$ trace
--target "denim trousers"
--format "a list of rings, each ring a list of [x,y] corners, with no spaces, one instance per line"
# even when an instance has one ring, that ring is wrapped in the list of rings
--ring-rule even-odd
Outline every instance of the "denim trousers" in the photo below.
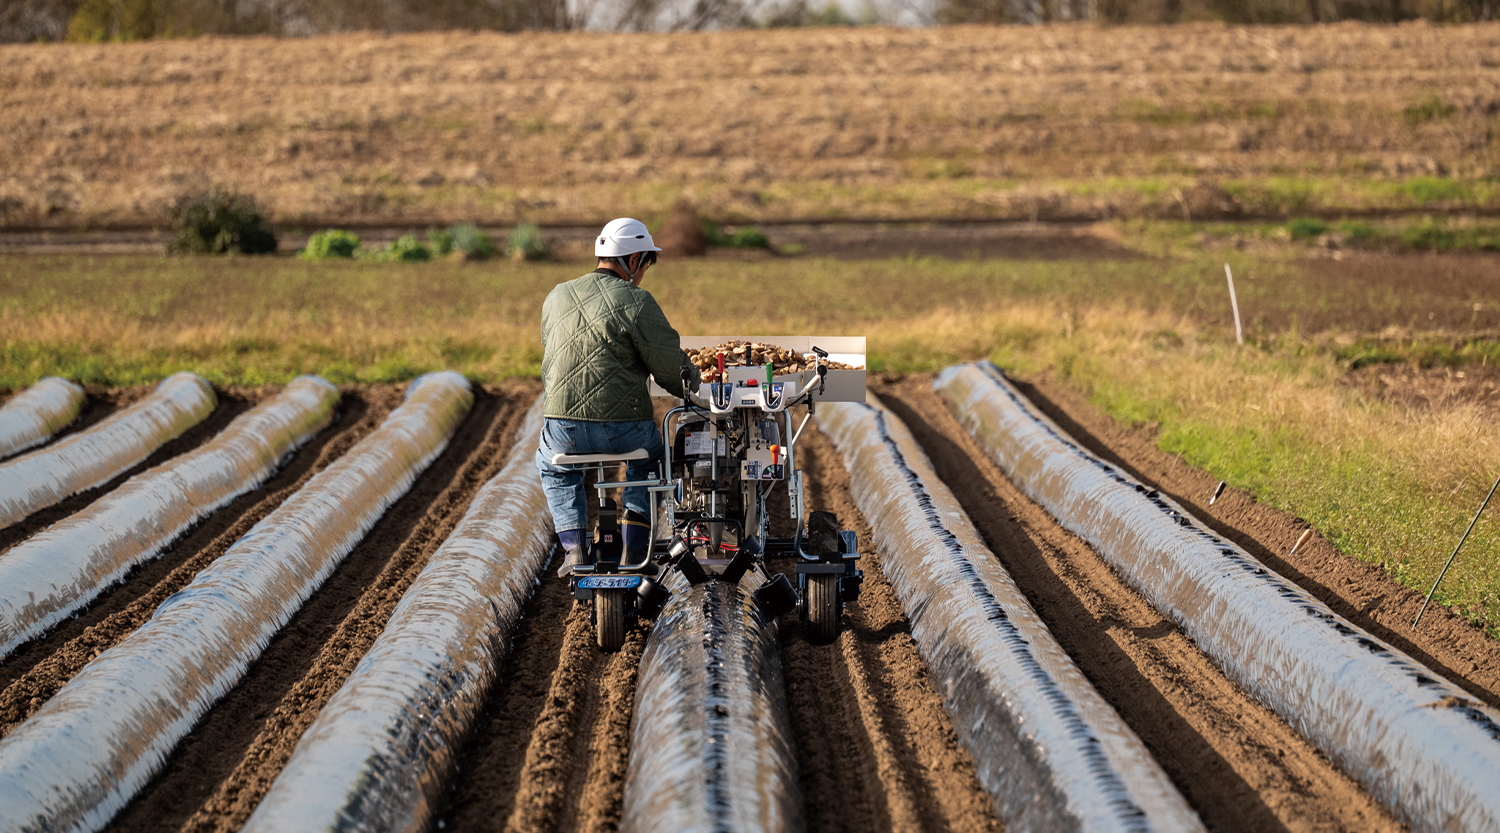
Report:
[[[647,450],[649,458],[628,462],[625,479],[634,481],[655,478],[664,451],[663,442],[654,421],[604,422],[545,418],[536,459],[544,493],[554,520],[554,528],[559,531],[584,529],[587,523],[584,470],[555,466],[551,461],[555,454],[581,454],[624,453],[643,448]],[[624,506],[644,518],[649,517],[648,494],[644,486],[624,489]]]

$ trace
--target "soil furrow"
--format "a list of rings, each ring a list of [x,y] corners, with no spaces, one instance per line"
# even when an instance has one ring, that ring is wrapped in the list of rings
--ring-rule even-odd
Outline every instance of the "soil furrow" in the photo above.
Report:
[[[1365,563],[1338,552],[1332,543],[1317,533],[1293,555],[1287,554],[1309,523],[1260,502],[1239,489],[1228,488],[1212,507],[1206,505],[1218,482],[1212,474],[1182,463],[1178,457],[1158,450],[1152,438],[1118,425],[1079,397],[1041,379],[1034,384],[1017,384],[1039,408],[1092,452],[1128,471],[1131,475],[1170,496],[1213,529],[1322,601],[1340,615],[1416,659],[1492,707],[1500,708],[1500,641],[1448,609],[1436,604],[1425,612],[1420,630],[1410,627],[1422,603],[1422,593],[1400,586],[1386,576],[1378,565]]]
[[[907,424],[986,541],[1071,658],[1144,742],[1211,830],[1399,830],[1403,828],[1369,796],[1277,716],[1241,691],[1173,624],[1124,583],[1086,543],[1061,528],[1047,512],[1024,496],[992,463],[931,390],[930,377],[872,384],[883,400]]]
[[[39,510],[10,526],[0,529],[0,557],[9,548],[51,525],[73,514],[126,482],[129,478],[193,449],[206,442],[221,431],[236,417],[270,394],[266,392],[254,398],[219,393],[217,406],[208,417],[182,434],[159,447],[144,460],[104,484],[79,492],[51,506]]]
[[[449,829],[528,831],[607,831],[617,829],[621,811],[637,672],[647,633],[643,628],[634,628],[620,652],[606,656],[595,646],[589,606],[572,601],[567,582],[553,576],[551,564],[537,593],[530,601],[472,739],[460,757],[459,772],[441,822]]]
[[[119,585],[92,603],[89,608],[40,638],[20,646],[0,667],[0,737],[28,717],[90,661],[146,622],[164,599],[186,586],[197,573],[228,550],[231,545],[377,425],[398,401],[400,396],[383,395],[378,391],[367,391],[361,396],[347,396],[341,407],[341,420],[323,431],[293,457],[285,467],[257,490],[242,496],[208,518],[158,558],[139,566]]]
[[[458,429],[445,450],[387,512],[271,642],[234,689],[227,693],[176,747],[157,776],[105,828],[112,831],[157,830],[180,827],[239,765],[277,706],[300,680],[305,678],[337,628],[356,608],[364,593],[427,516],[432,505],[462,471],[465,463],[484,444],[497,408],[496,398],[476,391],[476,405]]]
[[[509,640],[509,650],[500,663],[499,673],[471,737],[458,757],[458,771],[448,804],[439,817],[447,830],[500,830],[515,810],[524,762],[534,732],[542,723],[543,710],[555,709],[551,696],[554,679],[563,673],[564,641],[570,619],[584,615],[576,610],[567,582],[555,577],[556,555],[544,570],[541,584],[526,605],[523,616]]]
[[[796,616],[784,617],[781,649],[807,825],[810,831],[993,831],[1001,829],[991,801],[978,782],[973,759],[960,745],[939,692],[934,688],[910,632],[910,623],[881,569],[882,553],[872,552],[870,528],[849,494],[849,476],[832,444],[817,430],[809,427],[799,445],[799,463],[806,473],[809,509],[833,510],[845,526],[859,535],[864,556],[859,563],[866,576],[860,601],[846,609],[845,629],[834,645],[816,646],[802,638]],[[775,565],[791,573],[794,565],[780,561]]]
[[[460,473],[428,508],[426,515],[324,645],[309,671],[282,699],[233,771],[183,826],[183,831],[234,831],[243,826],[289,760],[297,742],[379,636],[402,597],[433,554],[455,528],[478,490],[507,463],[518,427],[536,394],[534,385],[512,385],[513,390],[496,389],[478,396],[471,420],[476,429],[488,423],[483,445],[463,463]]]

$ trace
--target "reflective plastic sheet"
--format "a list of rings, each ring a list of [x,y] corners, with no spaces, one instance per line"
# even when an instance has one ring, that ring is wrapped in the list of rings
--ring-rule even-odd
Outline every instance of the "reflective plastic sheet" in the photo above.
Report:
[[[217,403],[212,387],[202,378],[190,373],[177,373],[162,381],[151,395],[89,428],[43,449],[0,464],[0,529],[72,495],[103,483],[145,459],[160,446],[191,428],[211,414]]]
[[[334,386],[318,377],[299,377],[273,399],[242,414],[210,442],[139,475],[77,513],[10,549],[0,559],[0,658],[24,641],[36,636],[83,605],[136,564],[154,556],[199,519],[267,479],[285,457],[329,422],[340,396]]]
[[[0,831],[94,831],[103,826],[159,768],[182,736],[243,674],[277,632],[444,447],[473,402],[468,382],[456,373],[424,375],[409,386],[406,402],[389,415],[383,424],[309,482],[158,608],[151,621],[90,663],[35,714],[0,741]]]
[[[872,404],[824,404],[818,408],[818,424],[840,449],[850,473],[852,495],[872,527],[884,570],[911,621],[914,638],[942,693],[960,738],[975,759],[981,784],[990,795],[1008,831],[1202,831],[1202,824],[1137,737],[1074,665],[981,538],[906,427],[871,395]]]
[[[510,635],[549,555],[553,530],[534,460],[543,419],[540,398],[521,427],[507,466],[478,492],[465,516],[408,589],[379,638],[299,742],[291,758],[243,830],[273,833],[290,830],[399,831],[428,829],[453,772],[457,747],[473,725],[509,646]]]
[[[796,833],[804,827],[774,622],[763,619],[749,595],[766,577],[759,569],[750,571],[737,586],[714,580],[693,588],[674,570],[667,585],[673,594],[651,632],[640,667],[621,827],[627,833],[726,833]]]
[[[76,418],[86,398],[84,391],[79,385],[59,377],[46,377],[24,392],[17,395],[0,407],[0,459],[40,443]]]
[[[1493,711],[1401,652],[1333,613],[1328,607],[1189,515],[1181,506],[1084,450],[1034,407],[989,363],[948,367],[935,384],[960,419],[1020,488],[1052,513],[1061,524],[1084,539],[1159,610],[1171,618],[1242,687],[1290,723],[1416,831],[1495,831],[1500,829],[1500,726]]]

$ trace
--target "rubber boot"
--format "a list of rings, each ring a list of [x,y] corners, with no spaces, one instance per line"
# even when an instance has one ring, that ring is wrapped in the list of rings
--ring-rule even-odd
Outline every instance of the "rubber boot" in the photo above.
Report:
[[[625,554],[625,560],[631,564],[637,564],[645,560],[650,542],[649,540],[651,529],[648,521],[645,517],[627,509],[621,515],[620,524]]]
[[[561,531],[557,533],[559,543],[565,555],[564,561],[558,571],[558,577],[565,578],[571,575],[575,568],[582,566],[592,566],[593,560],[584,536],[584,529]]]

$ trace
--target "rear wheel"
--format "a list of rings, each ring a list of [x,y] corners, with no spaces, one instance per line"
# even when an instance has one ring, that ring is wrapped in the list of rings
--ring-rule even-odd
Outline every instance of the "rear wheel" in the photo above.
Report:
[[[605,652],[616,652],[624,645],[627,616],[627,600],[625,596],[626,591],[621,589],[602,589],[594,591],[594,624],[598,646]]]
[[[805,609],[809,640],[818,644],[825,644],[834,641],[838,637],[840,612],[838,602],[838,582],[840,577],[836,574],[822,573],[807,575],[806,600]]]

